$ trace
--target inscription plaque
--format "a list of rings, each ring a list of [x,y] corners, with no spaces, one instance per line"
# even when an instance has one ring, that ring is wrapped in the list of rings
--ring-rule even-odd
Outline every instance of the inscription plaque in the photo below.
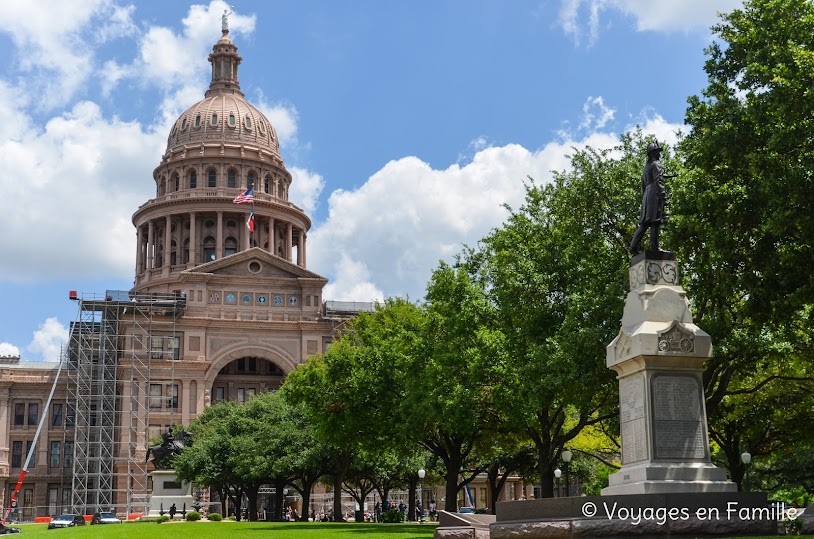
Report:
[[[661,375],[654,376],[651,383],[652,389],[654,442],[655,457],[673,459],[702,459],[706,457],[707,451],[702,414],[702,396],[700,383],[696,378],[688,376]]]
[[[647,459],[647,440],[645,412],[645,396],[643,375],[637,374],[620,380],[620,415],[622,442],[622,463],[626,464]]]

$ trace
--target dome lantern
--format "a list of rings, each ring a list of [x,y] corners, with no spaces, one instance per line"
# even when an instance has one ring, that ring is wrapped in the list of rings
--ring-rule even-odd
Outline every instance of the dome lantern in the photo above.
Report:
[[[237,48],[228,36],[229,32],[228,28],[224,28],[222,37],[213,47],[213,52],[207,57],[212,66],[212,71],[210,87],[205,94],[206,97],[221,95],[236,94],[242,97],[245,95],[240,91],[238,76],[238,67],[242,59],[237,53]]]

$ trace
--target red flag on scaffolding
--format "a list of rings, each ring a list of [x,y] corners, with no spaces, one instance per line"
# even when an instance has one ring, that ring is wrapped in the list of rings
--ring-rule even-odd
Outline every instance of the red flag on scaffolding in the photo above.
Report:
[[[255,231],[255,220],[254,215],[255,214],[251,213],[247,221],[247,227],[251,233]]]

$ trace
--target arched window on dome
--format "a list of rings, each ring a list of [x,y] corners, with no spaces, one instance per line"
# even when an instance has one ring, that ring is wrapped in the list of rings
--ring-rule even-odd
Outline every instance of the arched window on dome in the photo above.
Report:
[[[213,169],[209,169],[208,174],[208,178],[207,187],[209,188],[213,188],[217,187],[217,178],[216,171]]]
[[[227,178],[227,187],[229,188],[233,188],[237,187],[236,180],[236,174],[235,170],[232,169],[228,171]]]
[[[254,187],[255,183],[255,178],[254,173],[250,171],[247,175],[247,189],[251,187]]]
[[[228,123],[229,127],[235,127],[236,125],[236,119],[234,114],[232,113],[229,114]]]
[[[210,123],[213,127],[217,126],[218,120],[217,114],[214,114],[214,112],[211,116]]]
[[[195,127],[198,128],[201,126],[201,115],[199,114],[197,114],[195,118]]]
[[[180,190],[180,178],[178,174],[176,174],[178,173],[174,174],[172,180],[173,190],[177,192],[178,191]]]
[[[166,177],[162,176],[159,181],[158,183],[157,190],[157,196],[162,196],[165,194],[166,184]]]
[[[211,236],[207,236],[203,241],[204,264],[216,260],[216,251],[215,247],[216,245],[215,238]]]
[[[258,128],[261,134],[264,135],[266,134],[265,124],[261,119],[258,123]]]
[[[187,125],[187,120],[185,117],[182,121],[181,126],[181,130],[185,130]]]
[[[252,128],[252,121],[250,116],[248,115],[246,115],[244,119],[244,124],[247,129],[251,130]]]
[[[233,237],[228,237],[224,242],[224,256],[228,256],[237,253],[237,249],[238,241]]]
[[[264,178],[264,189],[263,189],[265,193],[269,193],[270,185],[270,175],[267,174]]]
[[[189,174],[189,188],[193,189],[198,187],[197,186],[197,173],[195,170],[191,170]]]

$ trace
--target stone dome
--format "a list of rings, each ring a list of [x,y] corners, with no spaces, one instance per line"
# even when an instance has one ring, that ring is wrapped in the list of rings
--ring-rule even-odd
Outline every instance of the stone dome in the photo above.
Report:
[[[225,94],[221,95],[211,95],[195,104],[181,114],[172,127],[168,140],[167,152],[183,145],[189,146],[215,142],[238,143],[258,147],[262,150],[266,150],[279,159],[281,159],[279,144],[274,128],[264,114],[247,102],[238,94]]]

